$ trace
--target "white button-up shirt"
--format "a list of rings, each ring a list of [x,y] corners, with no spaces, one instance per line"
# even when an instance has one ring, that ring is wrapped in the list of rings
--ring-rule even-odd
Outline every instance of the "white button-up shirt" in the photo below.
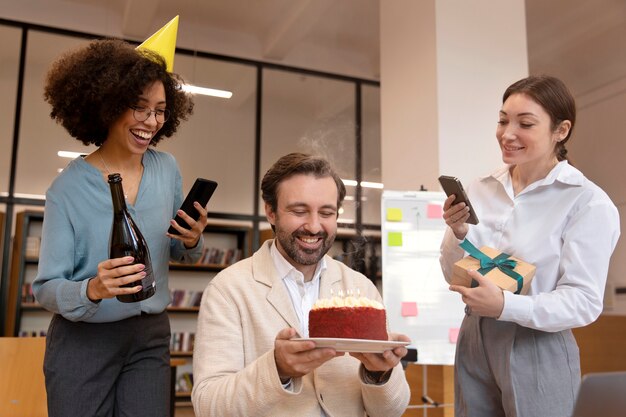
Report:
[[[544,178],[533,183],[516,196],[514,192],[508,165],[472,183],[466,190],[479,219],[479,225],[470,225],[466,238],[477,247],[486,246],[495,248],[536,266],[536,272],[528,295],[522,296],[504,290],[504,308],[499,320],[510,321],[526,327],[553,332],[586,325],[594,321],[602,311],[603,299],[610,257],[616,245],[620,232],[618,210],[604,191],[590,181],[576,169],[563,160]],[[445,278],[450,281],[453,263],[466,255],[449,227],[441,245],[441,263]]]
[[[309,334],[308,329],[308,318],[309,312],[313,305],[319,299],[320,276],[327,268],[325,259],[323,257],[318,263],[312,279],[306,283],[304,280],[304,275],[288,262],[279,251],[276,244],[273,244],[270,250],[273,261],[278,273],[286,287],[290,296],[294,310],[299,320],[300,324],[299,332],[303,338],[308,338]]]
[[[309,312],[319,297],[320,277],[327,267],[324,257],[318,263],[312,279],[306,283],[304,280],[304,275],[288,262],[279,251],[276,244],[272,244],[270,250],[271,255],[278,273],[287,289],[300,324],[299,332],[303,338],[309,338],[308,319]],[[293,387],[291,378],[288,383],[283,384],[283,388],[289,391],[293,391]],[[320,417],[326,417],[325,412],[320,408]]]

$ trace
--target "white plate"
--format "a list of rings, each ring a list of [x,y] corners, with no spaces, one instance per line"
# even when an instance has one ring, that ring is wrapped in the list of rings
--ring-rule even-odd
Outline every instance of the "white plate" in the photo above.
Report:
[[[311,341],[315,342],[317,348],[328,347],[334,348],[338,352],[349,352],[372,353],[381,353],[396,347],[405,346],[410,342],[398,341],[371,340],[359,339],[329,338],[295,338],[290,340],[303,341]]]

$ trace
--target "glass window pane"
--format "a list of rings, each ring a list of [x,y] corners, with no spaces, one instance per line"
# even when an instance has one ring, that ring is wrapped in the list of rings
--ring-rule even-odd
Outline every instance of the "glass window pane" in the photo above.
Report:
[[[0,192],[4,193],[8,192],[9,182],[12,147],[13,142],[15,110],[19,67],[19,58],[21,42],[21,29],[5,26],[0,26],[0,75],[0,90],[2,93],[0,96],[0,147],[3,151],[0,154]]]
[[[362,85],[362,181],[367,182],[382,183],[381,160],[380,113],[380,89],[378,86]],[[362,187],[363,202],[362,207],[362,221],[366,224],[371,224],[380,225],[381,219],[380,209],[381,205],[382,188],[378,188]]]
[[[194,113],[187,122],[182,122],[176,136],[160,142],[157,149],[172,153],[176,158],[181,170],[184,193],[188,192],[197,176],[218,181],[218,187],[209,205],[209,211],[236,214],[252,215],[254,207],[254,190],[256,74],[256,68],[252,66],[178,54],[175,58],[175,72],[179,73],[187,83],[198,86],[231,91],[234,95],[229,99],[198,95],[194,96]]]
[[[279,70],[263,70],[263,88],[261,148],[261,178],[273,163],[282,156],[291,152],[303,152],[321,156],[329,160],[343,179],[355,179],[355,85],[349,82]],[[339,218],[340,222],[353,222],[355,218],[354,201],[345,201],[344,211]],[[262,200],[260,203],[260,213],[264,213]],[[354,194],[354,187],[348,187],[348,191]]]
[[[158,149],[173,153],[176,157],[181,168],[184,192],[188,191],[197,176],[216,180],[220,185],[211,203],[210,210],[238,214],[252,214],[253,209],[255,68],[247,66],[188,56],[178,54],[175,61],[175,70],[187,80],[199,85],[233,91],[233,98],[229,100],[196,95],[194,112],[189,121],[182,123],[176,137],[165,140],[159,144]],[[88,41],[83,39],[41,33],[33,31],[29,35],[23,106],[28,112],[23,112],[18,161],[16,192],[23,194],[44,194],[53,179],[69,160],[57,156],[57,150],[63,150],[86,153],[96,150],[93,146],[86,147],[80,142],[69,137],[65,130],[49,118],[49,105],[42,99],[42,86],[45,75],[51,63],[62,53]],[[229,189],[238,191],[229,193],[219,191]]]
[[[24,91],[22,107],[16,176],[16,186],[15,191],[20,194],[43,195],[59,171],[66,166],[69,160],[58,156],[57,152],[61,150],[75,152],[88,153],[96,149],[92,146],[87,147],[77,140],[69,136],[63,127],[57,124],[49,117],[51,107],[43,100],[43,85],[46,74],[52,62],[62,53],[77,46],[89,42],[84,39],[35,31],[29,31],[24,82]]]

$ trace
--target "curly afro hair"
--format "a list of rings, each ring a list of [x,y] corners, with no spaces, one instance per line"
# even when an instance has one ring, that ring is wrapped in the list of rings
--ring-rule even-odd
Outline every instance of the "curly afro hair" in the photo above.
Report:
[[[165,60],[158,53],[142,50],[137,50],[127,42],[107,39],[92,41],[86,46],[63,54],[51,67],[47,74],[44,90],[44,98],[52,107],[50,116],[63,126],[71,136],[87,145],[93,144],[99,147],[106,140],[109,128],[129,107],[136,104],[139,97],[146,87],[157,81],[162,81],[165,90],[166,106],[170,111],[170,117],[152,139],[151,144],[155,145],[164,137],[171,137],[176,131],[182,119],[186,121],[193,111],[193,99],[181,89],[182,80],[178,75],[167,72]]]

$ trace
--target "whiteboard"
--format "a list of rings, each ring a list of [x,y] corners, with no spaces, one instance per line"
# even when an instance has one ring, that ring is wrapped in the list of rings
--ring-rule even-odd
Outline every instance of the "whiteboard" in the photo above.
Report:
[[[445,194],[441,192],[413,192],[385,190],[382,195],[381,210],[381,230],[383,289],[383,298],[386,308],[390,331],[408,335],[412,341],[410,347],[416,348],[418,353],[418,363],[429,365],[452,365],[454,361],[456,341],[464,312],[464,306],[458,293],[451,292],[443,276],[439,262],[439,250],[446,226],[442,216]]]

